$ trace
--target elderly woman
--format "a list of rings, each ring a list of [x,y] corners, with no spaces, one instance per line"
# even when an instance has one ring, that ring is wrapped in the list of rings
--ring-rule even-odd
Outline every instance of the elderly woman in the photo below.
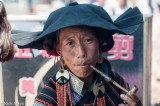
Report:
[[[49,79],[48,83],[39,94],[35,99],[34,106],[92,106],[142,106],[134,91],[123,95],[124,92],[110,82],[105,81],[103,77],[99,74],[94,71],[90,66],[93,66],[115,81],[120,85],[126,89],[130,89],[128,85],[119,75],[112,71],[109,61],[103,58],[102,53],[106,52],[112,48],[114,44],[114,41],[112,35],[116,33],[131,34],[135,32],[140,26],[143,22],[142,14],[140,12],[137,8],[130,9],[120,16],[117,20],[113,22],[110,17],[107,13],[102,7],[90,4],[85,4],[71,3],[67,6],[59,9],[51,13],[46,22],[44,28],[42,32],[22,33],[12,35],[12,40],[21,48],[30,47],[28,48],[45,49],[49,55],[60,56],[61,65],[59,66],[61,67],[53,77]]]

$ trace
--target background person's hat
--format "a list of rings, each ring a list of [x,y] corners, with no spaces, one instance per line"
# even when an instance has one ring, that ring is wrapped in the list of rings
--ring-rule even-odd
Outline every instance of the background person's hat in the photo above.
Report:
[[[91,4],[79,4],[75,2],[74,3],[70,3],[68,6],[64,7],[52,12],[49,16],[44,26],[43,31],[39,32],[19,32],[12,33],[11,37],[15,44],[17,44],[19,48],[27,48],[44,49],[43,46],[44,39],[48,36],[52,39],[56,39],[56,31],[57,31],[63,28],[73,26],[84,26],[93,27],[93,28],[98,30],[101,36],[102,35],[103,37],[106,45],[104,45],[103,50],[103,51],[107,51],[111,49],[113,47],[114,43],[112,35],[116,33],[128,34],[132,34],[137,31],[137,30],[143,23],[143,17],[141,13],[137,7],[133,8],[130,8],[118,18],[113,22],[109,15],[108,14],[102,7]]]

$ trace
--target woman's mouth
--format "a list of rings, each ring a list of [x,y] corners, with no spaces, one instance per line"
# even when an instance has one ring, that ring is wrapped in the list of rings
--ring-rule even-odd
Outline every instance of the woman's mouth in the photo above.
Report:
[[[75,66],[82,67],[88,67],[90,65],[88,64],[79,64]]]

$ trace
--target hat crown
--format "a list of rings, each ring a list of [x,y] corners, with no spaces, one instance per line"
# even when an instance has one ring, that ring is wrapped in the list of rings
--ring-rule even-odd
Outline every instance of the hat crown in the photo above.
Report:
[[[60,8],[57,10],[52,12],[49,16],[44,27],[44,30],[48,29],[46,28],[51,28],[51,25],[61,24],[61,28],[66,27],[77,25],[85,25],[85,23],[86,23],[86,26],[91,26],[91,27],[93,26],[88,24],[90,21],[91,22],[100,23],[104,21],[109,21],[107,22],[113,23],[112,19],[111,18],[108,14],[101,6],[97,6],[92,4],[79,4],[76,2],[72,2],[74,3],[71,3],[65,7]],[[58,27],[57,30],[59,29]],[[54,25],[53,27],[55,27]],[[89,22],[87,23],[86,22]]]
[[[24,47],[22,48],[29,47],[39,49],[44,49],[43,47],[43,43],[45,40],[47,36],[47,38],[49,37],[55,44],[57,30],[59,30],[66,27],[77,26],[85,26],[92,27],[96,32],[98,36],[102,36],[104,41],[105,45],[104,44],[101,50],[105,52],[109,50],[113,47],[114,43],[112,35],[116,33],[128,34],[132,34],[136,32],[139,28],[140,27],[142,27],[143,21],[143,17],[141,13],[137,7],[129,9],[120,16],[113,22],[109,15],[108,14],[102,7],[91,4],[86,4],[70,3],[70,4],[55,11],[50,14],[44,26],[44,27],[43,31],[36,33],[31,32],[29,33],[25,32],[25,33],[14,34],[11,36],[13,41],[20,47]],[[56,53],[56,49],[52,52]],[[52,44],[51,47],[53,46]]]

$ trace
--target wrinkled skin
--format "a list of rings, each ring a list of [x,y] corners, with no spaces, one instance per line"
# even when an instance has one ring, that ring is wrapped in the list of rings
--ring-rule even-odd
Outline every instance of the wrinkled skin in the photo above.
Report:
[[[96,37],[94,32],[89,28],[85,27],[75,26],[77,27],[71,27],[65,28],[60,30],[59,40],[59,44],[57,46],[57,51],[59,55],[63,58],[65,64],[71,71],[74,74],[85,82],[85,84],[90,84],[93,78],[93,70],[87,65],[91,65],[95,66],[96,62],[97,63],[99,55],[99,42]],[[121,94],[122,101],[123,100],[128,104],[119,104],[119,106],[142,106],[141,103],[136,95],[131,92],[129,96]],[[140,102],[140,104],[137,104],[137,102]]]
[[[99,44],[97,39],[94,34],[95,33],[91,31],[91,29],[83,27],[69,27],[71,28],[66,28],[61,30],[60,32],[59,43],[59,48],[60,54],[64,60],[65,63],[68,67],[77,77],[82,78],[86,78],[93,74],[93,70],[88,66],[91,65],[95,66],[96,63],[98,59],[99,53]]]

